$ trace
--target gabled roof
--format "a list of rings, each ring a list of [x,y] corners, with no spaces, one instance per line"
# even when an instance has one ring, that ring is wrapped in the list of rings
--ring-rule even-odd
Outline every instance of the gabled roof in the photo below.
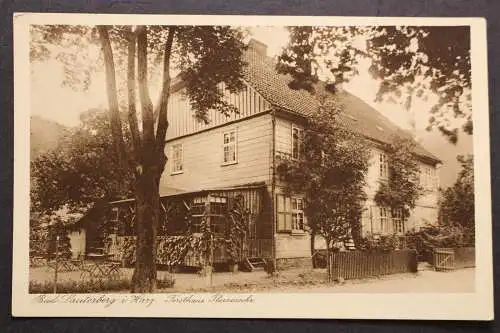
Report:
[[[263,55],[251,47],[244,53],[244,59],[249,65],[245,67],[243,75],[245,80],[271,104],[280,109],[306,117],[316,111],[319,105],[317,99],[306,90],[292,90],[288,84],[293,80],[290,75],[279,74],[275,68],[276,62],[271,58]],[[410,134],[396,125],[374,108],[359,98],[344,90],[336,92],[336,97],[345,107],[340,120],[346,127],[372,140],[385,144],[390,144],[392,139],[395,134],[410,136]],[[441,160],[417,143],[415,154],[437,164]]]

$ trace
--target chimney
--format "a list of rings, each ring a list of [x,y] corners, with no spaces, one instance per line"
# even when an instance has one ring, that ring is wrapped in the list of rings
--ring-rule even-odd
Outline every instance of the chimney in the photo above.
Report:
[[[257,40],[252,38],[249,42],[248,45],[248,47],[256,51],[259,55],[263,56],[267,56],[267,45]]]

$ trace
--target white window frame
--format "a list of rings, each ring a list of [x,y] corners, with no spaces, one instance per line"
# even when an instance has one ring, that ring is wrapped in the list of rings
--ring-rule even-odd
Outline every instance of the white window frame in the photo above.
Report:
[[[303,198],[297,197],[291,197],[291,201],[290,199],[291,204],[292,220],[291,231],[293,232],[298,231],[303,232],[305,229],[305,223],[304,206],[304,202]]]
[[[431,166],[427,165],[423,165],[421,169],[422,176],[421,177],[422,186],[425,190],[432,191],[436,188],[436,176],[435,169]]]
[[[304,129],[295,125],[292,125],[291,130],[291,157],[293,160],[297,160],[301,158],[301,152],[303,143]],[[297,149],[296,156],[294,156],[295,144],[295,138],[294,133],[296,130],[298,134],[297,143]]]
[[[381,206],[383,207],[379,207],[379,212],[380,230],[382,234],[385,234],[390,233],[389,226],[389,224],[391,220],[391,212],[389,208],[387,207]]]
[[[237,129],[233,129],[228,131],[223,132],[222,138],[223,142],[222,157],[222,166],[236,164],[238,163],[238,133]],[[226,161],[225,159],[226,155],[226,146],[229,150],[233,145],[234,153],[234,160],[230,160]],[[225,142],[226,135],[229,135],[229,141],[232,133],[234,133],[234,141]]]
[[[392,215],[393,229],[396,234],[404,234],[405,232],[405,220],[404,218],[402,209],[399,209],[392,212]]]
[[[384,152],[379,152],[378,157],[378,169],[379,178],[382,180],[388,180],[389,178],[389,163],[387,154]]]
[[[183,157],[184,153],[183,144],[181,143],[176,143],[178,144],[173,144],[171,147],[171,160],[170,158],[171,164],[170,162],[171,168],[171,175],[173,175],[180,174],[184,172],[184,164]],[[176,157],[176,149],[180,149],[180,151],[178,155]]]
[[[277,220],[276,218],[277,227],[276,230],[280,233],[303,233],[305,230],[306,222],[306,218],[304,212],[304,200],[302,197],[292,196],[292,197],[282,194],[277,194],[276,197],[277,200],[276,205]],[[281,227],[279,221],[281,216],[284,222],[283,227]],[[283,204],[283,207],[280,207],[280,199]]]

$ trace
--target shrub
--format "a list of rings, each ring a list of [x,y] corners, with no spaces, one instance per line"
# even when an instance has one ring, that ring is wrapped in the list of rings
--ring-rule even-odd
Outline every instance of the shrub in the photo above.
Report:
[[[435,248],[450,248],[473,247],[475,246],[475,239],[474,230],[473,230],[457,225],[451,226],[427,226],[415,232],[411,232],[407,234],[407,247],[411,249],[415,249],[419,255],[421,261],[431,261],[433,252]]]
[[[313,258],[313,268],[326,268],[327,266],[327,255],[326,250],[323,251],[319,250],[318,250],[314,253]]]
[[[103,281],[99,280],[87,280],[83,281],[79,280],[70,280],[58,282],[57,287],[57,293],[95,293],[107,291],[115,291],[126,290],[130,288],[130,283],[129,279],[115,279],[111,280],[107,280]],[[52,293],[54,288],[53,282],[49,281],[37,282],[39,281],[30,281],[29,288],[29,293]]]
[[[382,235],[378,236],[370,235],[366,237],[361,239],[360,240],[357,245],[357,249],[362,251],[371,252],[388,252],[396,250],[401,248],[403,244],[402,245],[401,237],[397,235]]]
[[[57,287],[57,293],[95,293],[117,291],[128,291],[131,287],[131,283],[130,279],[120,278],[122,279],[98,280],[100,279],[86,280],[67,280],[58,282]],[[45,281],[41,282],[37,281],[30,281],[29,286],[29,293],[36,294],[40,294],[53,293],[54,285],[52,281]],[[166,278],[158,279],[157,284],[158,289],[172,288],[176,282],[170,274]]]

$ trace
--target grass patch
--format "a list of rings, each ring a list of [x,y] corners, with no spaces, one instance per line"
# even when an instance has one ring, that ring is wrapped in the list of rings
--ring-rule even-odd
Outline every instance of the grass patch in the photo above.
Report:
[[[91,293],[110,292],[127,291],[131,289],[131,280],[127,278],[119,278],[121,279],[103,280],[69,280],[58,282],[57,287],[57,293]],[[30,281],[29,286],[29,293],[36,294],[40,294],[53,293],[54,289],[54,284],[50,281],[39,282],[37,281]],[[170,276],[157,280],[157,288],[162,289],[173,288],[175,281],[171,275]]]

